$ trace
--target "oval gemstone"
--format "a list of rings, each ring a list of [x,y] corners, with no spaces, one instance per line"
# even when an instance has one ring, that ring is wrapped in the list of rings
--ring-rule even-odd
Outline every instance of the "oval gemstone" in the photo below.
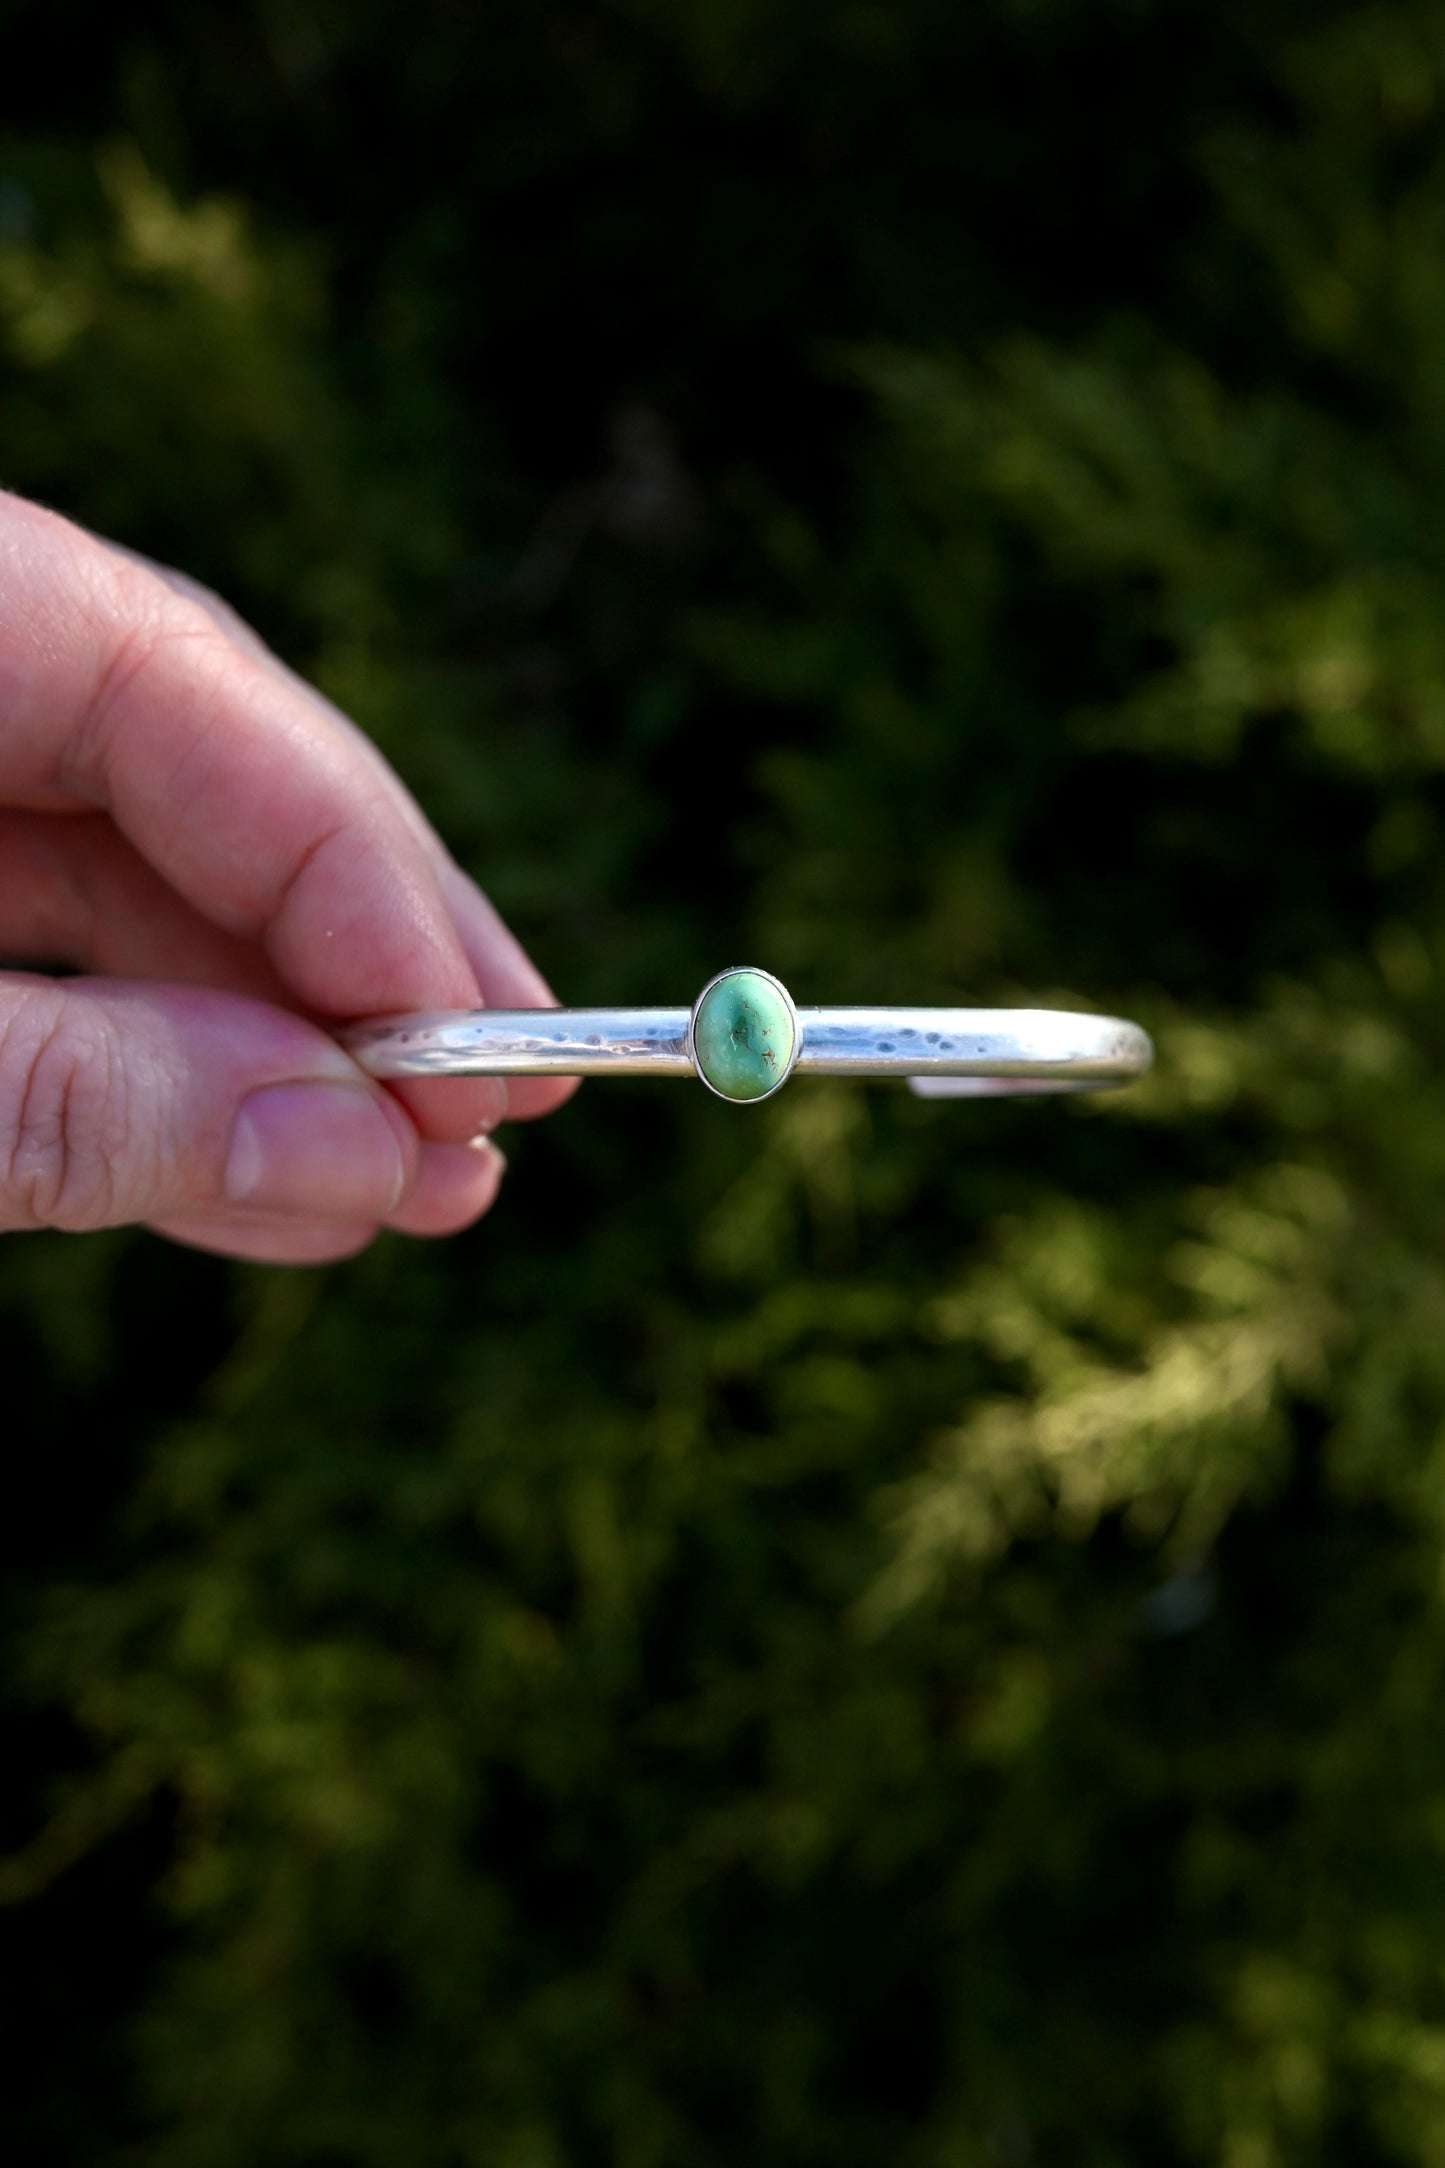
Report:
[[[707,991],[698,1007],[693,1026],[694,1055],[699,1072],[714,1090],[728,1099],[743,1101],[765,1097],[785,1080],[794,1056],[797,1028],[790,1004],[779,986],[764,973],[741,968],[722,977]]]

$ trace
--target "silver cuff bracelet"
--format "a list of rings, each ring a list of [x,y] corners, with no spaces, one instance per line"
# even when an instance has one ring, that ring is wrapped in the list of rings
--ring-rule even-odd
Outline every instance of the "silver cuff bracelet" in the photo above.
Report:
[[[679,1007],[454,1011],[381,1018],[353,1026],[338,1035],[359,1065],[378,1078],[498,1075],[694,1075],[723,1099],[744,1103],[766,1100],[796,1071],[824,1076],[904,1077],[914,1091],[930,1096],[980,1096],[1096,1089],[1132,1081],[1150,1068],[1153,1050],[1147,1034],[1134,1023],[1110,1017],[1045,1010],[874,1006],[797,1008],[779,979],[758,967],[733,967],[708,982],[690,1009]]]

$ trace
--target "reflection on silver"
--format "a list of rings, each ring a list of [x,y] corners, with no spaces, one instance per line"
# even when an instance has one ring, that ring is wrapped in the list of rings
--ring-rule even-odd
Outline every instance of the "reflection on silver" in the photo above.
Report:
[[[893,1006],[839,1007],[798,1007],[802,1038],[796,1072],[828,1076],[903,1077],[924,1096],[985,1096],[1095,1089],[1129,1082],[1147,1071],[1153,1058],[1149,1037],[1138,1025],[1115,1018],[1044,1010],[955,1009]],[[340,1039],[361,1066],[378,1078],[497,1075],[693,1076],[689,1049],[690,1006],[668,1007],[437,1012],[379,1019],[347,1029]]]

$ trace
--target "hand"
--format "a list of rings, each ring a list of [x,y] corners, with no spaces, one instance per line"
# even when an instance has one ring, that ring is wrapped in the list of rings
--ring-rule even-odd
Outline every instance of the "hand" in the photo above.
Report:
[[[504,1163],[488,1137],[503,1115],[538,1115],[569,1095],[566,1080],[429,1079],[385,1089],[366,1077],[327,1033],[328,1022],[417,1009],[550,1004],[550,991],[479,890],[456,866],[382,757],[340,713],[291,674],[217,597],[0,491],[0,956],[78,966],[89,978],[0,971],[0,1230],[52,1227],[80,1231],[142,1221],[195,1246],[277,1262],[318,1263],[356,1252],[383,1226],[428,1236],[457,1231],[491,1206]]]

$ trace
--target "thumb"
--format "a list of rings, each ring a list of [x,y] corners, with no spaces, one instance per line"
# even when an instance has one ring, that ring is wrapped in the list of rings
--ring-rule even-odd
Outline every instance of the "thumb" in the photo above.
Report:
[[[394,1209],[416,1176],[418,1137],[399,1102],[368,1080],[332,1040],[304,1020],[260,1002],[199,988],[82,978],[62,981],[0,973],[0,1231],[52,1228],[82,1231],[184,1215],[277,1214],[309,1219],[378,1223]]]

